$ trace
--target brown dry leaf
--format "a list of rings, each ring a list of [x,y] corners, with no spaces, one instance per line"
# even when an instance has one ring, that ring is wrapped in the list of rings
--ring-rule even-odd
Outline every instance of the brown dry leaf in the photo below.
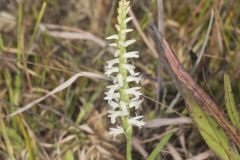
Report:
[[[89,72],[82,72],[78,73],[74,75],[62,84],[58,86],[50,92],[48,93],[44,96],[38,99],[37,99],[30,103],[20,108],[16,111],[6,116],[11,117],[17,115],[31,108],[35,105],[39,103],[44,100],[50,96],[55,94],[67,88],[68,87],[80,77],[86,77],[98,79],[106,79],[104,80],[108,79],[103,75],[95,73]]]
[[[178,118],[161,118],[148,121],[146,121],[146,125],[145,123],[144,128],[158,128],[163,126],[178,125],[191,124],[192,122],[191,118],[185,117],[182,117]]]
[[[164,66],[170,75],[174,82],[176,87],[185,99],[185,100],[189,100],[189,97],[198,103],[199,107],[200,105],[204,111],[217,122],[219,126],[223,129],[230,139],[240,148],[240,133],[238,129],[229,123],[229,121],[225,119],[223,112],[221,112],[215,103],[200,87],[185,70],[182,65],[173,53],[173,52],[166,40],[162,37],[160,32],[159,32],[155,26],[151,27],[153,28],[152,36],[157,46],[156,46],[159,54],[164,65]],[[192,106],[189,106],[190,112]]]

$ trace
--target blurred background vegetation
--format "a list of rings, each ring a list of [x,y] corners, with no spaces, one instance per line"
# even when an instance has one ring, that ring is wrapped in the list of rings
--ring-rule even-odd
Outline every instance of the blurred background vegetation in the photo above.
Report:
[[[102,74],[105,61],[112,58],[112,49],[108,47],[105,37],[113,33],[116,16],[117,0],[48,0],[44,1],[36,0],[0,0],[0,115],[7,115],[36,99],[40,98],[78,72],[87,71]],[[109,121],[107,117],[108,104],[103,100],[106,81],[82,77],[65,90],[50,97],[23,113],[13,117],[0,119],[0,159],[27,159],[52,160],[57,159],[70,160],[74,159],[89,160],[101,160],[124,159],[124,138],[120,137],[115,141],[108,134]],[[194,75],[195,79],[214,100],[223,112],[225,110],[223,76],[227,72],[230,76],[237,108],[240,106],[240,67],[240,0],[170,0],[163,2],[164,14],[164,35],[186,69],[190,71],[197,58],[205,39],[212,7],[215,15],[209,40],[202,59]],[[177,160],[186,159],[219,159],[209,149],[189,117],[186,110],[186,106],[182,98],[176,98],[177,92],[170,77],[158,66],[160,62],[150,46],[154,46],[146,29],[153,23],[158,24],[157,0],[131,0],[132,11],[136,18],[136,23],[130,23],[132,28],[141,27],[130,34],[138,41],[133,47],[141,52],[140,57],[136,62],[137,70],[143,73],[142,90],[145,99],[140,112],[144,114],[147,126],[140,130],[136,129],[134,133],[133,155],[136,160],[145,159],[156,147],[163,136],[173,131],[172,127],[175,126],[173,135],[166,141],[166,145],[160,149],[160,155],[162,159],[173,159]],[[141,31],[147,36],[145,40],[140,35]],[[156,88],[161,83],[160,90]]]

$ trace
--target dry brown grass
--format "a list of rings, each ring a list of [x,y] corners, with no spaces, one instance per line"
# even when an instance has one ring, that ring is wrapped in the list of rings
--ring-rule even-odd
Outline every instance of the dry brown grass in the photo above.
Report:
[[[77,73],[86,72],[102,75],[105,61],[112,56],[113,49],[109,48],[104,38],[112,32],[116,14],[116,0],[71,0],[47,1],[47,6],[32,43],[31,42],[32,37],[43,1],[34,1],[27,0],[23,2],[22,20],[18,22],[20,15],[18,1],[8,1],[0,0],[0,20],[3,18],[7,21],[0,21],[0,29],[1,36],[0,41],[0,109],[3,116],[13,113],[33,101],[47,94],[46,99],[42,99],[31,108],[16,116],[0,119],[0,159],[14,158],[24,160],[28,159],[51,160],[71,160],[71,157],[83,160],[101,160],[124,159],[125,146],[124,138],[120,137],[115,141],[108,134],[109,121],[107,117],[108,104],[103,100],[105,88],[107,81],[91,75],[81,77],[56,94],[49,94],[55,88],[66,81]],[[224,111],[223,91],[223,73],[227,72],[230,74],[235,95],[240,95],[240,72],[239,65],[240,45],[239,41],[240,31],[239,21],[240,9],[237,0],[226,2],[222,0],[186,1],[177,0],[173,1],[164,1],[164,26],[166,38],[185,67],[190,71],[201,48],[207,31],[211,8],[215,10],[215,19],[209,41],[202,60],[194,76],[199,83],[208,93],[212,93],[215,101]],[[138,42],[135,46],[141,53],[141,57],[136,64],[138,70],[142,72],[144,76],[142,87],[145,99],[141,110],[149,126],[140,130],[136,129],[134,133],[134,160],[144,159],[156,146],[163,135],[171,131],[172,125],[176,126],[173,137],[168,141],[168,145],[160,151],[162,159],[213,159],[217,159],[207,146],[192,123],[188,121],[187,113],[182,114],[185,110],[185,104],[181,98],[173,102],[177,92],[169,76],[162,69],[160,74],[156,74],[159,61],[155,52],[154,45],[148,34],[147,29],[151,23],[157,24],[157,0],[132,0],[132,13],[136,16],[134,21],[131,25],[137,29],[131,36],[136,38]],[[158,82],[162,84],[159,94],[159,103],[156,99]],[[235,97],[238,107],[240,101],[239,96]],[[162,126],[157,122],[162,119],[161,123],[167,122]],[[11,15],[3,17],[3,12]],[[175,120],[183,120],[177,124]],[[171,106],[171,110],[166,109]]]

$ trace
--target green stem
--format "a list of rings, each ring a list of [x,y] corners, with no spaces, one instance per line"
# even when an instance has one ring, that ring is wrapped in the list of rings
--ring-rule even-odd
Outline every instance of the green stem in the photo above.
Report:
[[[129,101],[129,95],[125,93],[125,90],[129,88],[129,86],[127,80],[128,73],[127,69],[123,68],[122,64],[127,64],[127,59],[123,56],[126,51],[126,47],[122,45],[126,40],[126,33],[124,32],[127,28],[127,26],[125,22],[127,13],[126,14],[127,8],[127,4],[125,0],[121,0],[119,4],[118,15],[118,17],[117,17],[120,30],[118,32],[118,43],[117,49],[119,52],[119,64],[118,69],[119,67],[119,72],[122,76],[123,80],[123,86],[119,89],[120,95],[120,102],[125,102],[127,106],[128,113],[129,115],[128,115],[121,118],[122,122],[122,125],[124,130],[127,143],[126,146],[126,154],[127,160],[132,160],[132,133],[133,135],[132,127],[128,122],[128,120],[130,114]]]
[[[125,131],[125,135],[127,143],[126,146],[126,154],[127,160],[132,160],[132,133],[133,135],[132,127],[128,122],[128,117],[123,117],[122,119],[124,131]]]
[[[126,152],[127,160],[132,160],[132,127],[130,124],[129,127],[126,133],[127,145],[127,151]]]

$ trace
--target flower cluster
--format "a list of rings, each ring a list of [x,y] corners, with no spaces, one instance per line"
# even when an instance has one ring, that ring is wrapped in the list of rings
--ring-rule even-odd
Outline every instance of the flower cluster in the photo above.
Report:
[[[140,106],[143,100],[140,98],[142,94],[140,91],[141,87],[130,87],[131,83],[139,84],[141,77],[140,72],[134,72],[135,66],[129,63],[129,59],[135,58],[139,58],[139,51],[127,51],[127,47],[135,42],[135,40],[126,40],[126,35],[134,29],[127,29],[127,23],[132,20],[132,17],[126,17],[129,10],[129,2],[125,0],[121,0],[119,4],[117,21],[119,23],[115,26],[118,34],[105,38],[109,40],[114,40],[115,42],[109,45],[116,48],[116,50],[114,55],[115,59],[107,61],[107,64],[105,68],[105,74],[113,79],[113,84],[107,87],[108,91],[104,94],[106,94],[105,100],[107,100],[112,109],[109,111],[109,115],[112,124],[116,124],[118,118],[121,119],[124,117],[127,121],[121,123],[126,123],[128,125],[141,127],[145,124],[142,120],[143,116],[139,116],[131,117],[130,112],[133,109],[137,110]],[[119,134],[125,133],[126,129],[123,124],[114,128],[110,128],[110,132],[114,137]]]

